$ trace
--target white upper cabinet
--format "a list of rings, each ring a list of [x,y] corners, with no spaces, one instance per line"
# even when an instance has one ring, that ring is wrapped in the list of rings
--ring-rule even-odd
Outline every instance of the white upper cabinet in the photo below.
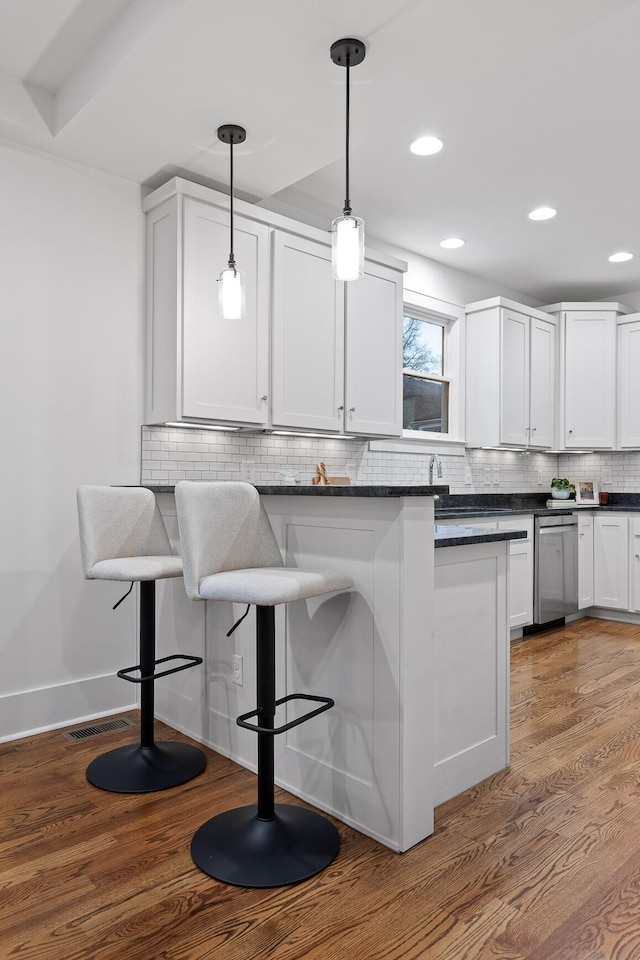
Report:
[[[402,273],[366,259],[364,278],[344,284],[346,291],[345,432],[373,436],[400,436],[402,432],[402,332],[403,286]]]
[[[560,394],[558,435],[559,445],[567,449],[613,449],[616,444],[616,356],[617,318],[620,313],[628,313],[627,308],[618,303],[558,303],[543,308],[559,319],[561,333]]]
[[[578,447],[613,447],[615,443],[615,397],[616,317],[607,313],[579,312],[565,313],[565,390],[564,444],[567,448]]]
[[[491,446],[548,448],[553,446],[556,372],[556,320],[550,316],[503,298],[493,298],[466,306],[466,439],[469,446]]]
[[[617,334],[618,338],[618,404],[619,444],[620,448],[640,448],[640,314],[632,314],[618,320]]]
[[[211,421],[229,425],[375,436],[400,436],[402,429],[402,279],[406,265],[392,257],[369,255],[363,279],[347,285],[332,280],[331,252],[327,234],[241,201],[235,203],[234,251],[238,267],[245,273],[246,317],[241,321],[223,321],[218,314],[217,280],[228,261],[230,240],[228,198],[207,188],[176,178],[143,200],[147,221],[148,320],[146,406],[146,423]]]
[[[269,347],[269,228],[235,216],[234,243],[237,265],[246,273],[246,320],[228,322],[219,318],[217,280],[229,257],[229,212],[191,198],[174,195],[150,211],[147,218],[147,293],[148,315],[146,401],[146,423],[212,420],[260,426],[268,423]]]
[[[263,225],[234,216],[234,252],[238,267],[245,273],[246,313],[244,320],[222,320],[218,310],[218,266],[224,270],[229,254],[229,214],[185,197],[184,204],[184,260],[182,354],[183,362],[182,413],[184,417],[263,425],[268,422],[269,346],[269,229]]]
[[[331,246],[277,231],[274,236],[273,265],[273,317],[272,326],[273,372],[272,423],[274,427],[288,427],[337,432],[341,432],[344,424],[344,299],[342,285],[335,282],[331,273]]]
[[[402,272],[369,260],[365,260],[365,275],[360,280],[345,284],[334,281],[331,274],[331,249],[329,245],[276,230],[273,239],[274,247],[272,341],[273,351],[272,426],[307,430],[377,436],[399,436],[402,430]]]

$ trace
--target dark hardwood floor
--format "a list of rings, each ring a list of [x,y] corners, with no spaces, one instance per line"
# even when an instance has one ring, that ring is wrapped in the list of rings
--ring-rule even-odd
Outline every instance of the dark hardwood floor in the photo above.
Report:
[[[218,811],[254,801],[254,775],[211,752],[206,773],[190,783],[167,792],[144,796],[109,794],[91,787],[84,778],[84,767],[96,753],[136,738],[136,729],[72,745],[56,731],[0,746],[0,958],[27,960],[299,960],[640,960],[640,627],[590,619],[512,645],[512,766],[438,808],[435,835],[401,856],[338,823],[343,845],[334,865],[304,884],[276,890],[248,890],[226,886],[206,877],[190,862],[189,843],[195,828]],[[158,724],[158,735],[184,739]]]

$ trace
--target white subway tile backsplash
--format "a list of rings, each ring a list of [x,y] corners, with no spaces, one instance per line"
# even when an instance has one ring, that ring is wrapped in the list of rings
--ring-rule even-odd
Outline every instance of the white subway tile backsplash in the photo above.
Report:
[[[142,483],[174,482],[179,479],[241,479],[241,464],[247,459],[256,463],[256,480],[265,483],[281,481],[280,471],[284,466],[296,468],[302,482],[310,482],[320,461],[325,463],[330,474],[345,475],[348,463],[355,482],[383,483],[424,482],[428,480],[428,457],[424,455],[380,452],[369,452],[367,441],[260,435],[239,436],[231,432],[199,432],[186,429],[144,426],[142,432]],[[602,489],[624,492],[640,492],[640,451],[596,453],[582,455],[529,453],[472,449],[467,451],[464,457],[441,455],[443,470],[442,483],[448,484],[452,493],[532,492],[548,489],[552,476],[567,476],[571,479],[592,479],[599,483]]]

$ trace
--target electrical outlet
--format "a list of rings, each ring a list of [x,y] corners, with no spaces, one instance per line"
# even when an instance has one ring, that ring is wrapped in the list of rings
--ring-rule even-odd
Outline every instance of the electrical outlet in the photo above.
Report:
[[[244,482],[255,484],[255,471],[256,465],[255,461],[250,461],[248,460],[241,463],[241,477]]]
[[[232,681],[238,685],[243,686],[243,659],[242,655],[233,655],[232,660]]]
[[[472,486],[472,476],[471,471],[469,467],[465,467],[464,480],[464,486]]]

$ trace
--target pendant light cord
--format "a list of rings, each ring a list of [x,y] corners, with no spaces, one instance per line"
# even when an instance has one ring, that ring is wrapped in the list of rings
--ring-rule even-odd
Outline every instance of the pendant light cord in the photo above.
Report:
[[[346,194],[343,214],[346,216],[350,216],[352,212],[351,207],[349,193],[350,195],[349,180],[349,154],[350,110],[350,55],[347,53],[346,60],[346,148],[345,152],[346,160]]]
[[[228,266],[235,272],[236,269],[235,264],[233,244],[233,228],[234,212],[233,201],[234,197],[233,174],[233,136],[230,141],[230,250]]]

